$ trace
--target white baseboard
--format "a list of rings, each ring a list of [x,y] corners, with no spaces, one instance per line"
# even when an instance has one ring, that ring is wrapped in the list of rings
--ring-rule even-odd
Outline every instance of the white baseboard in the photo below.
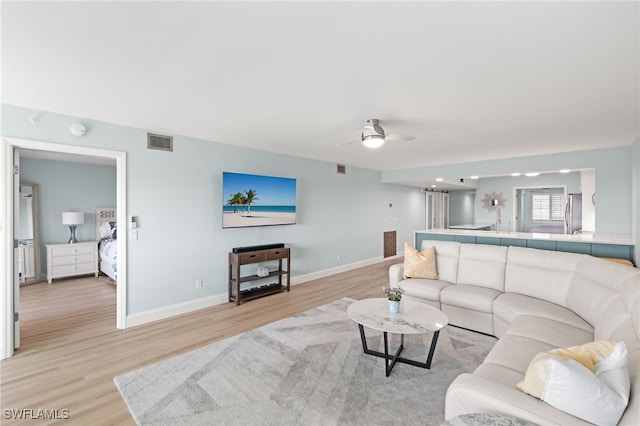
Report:
[[[363,267],[372,265],[394,259],[402,259],[404,255],[403,252],[394,256],[385,258],[379,257],[364,260],[353,263],[327,269],[294,277],[292,277],[291,284],[295,285],[314,280],[349,271]]]
[[[127,328],[140,325],[159,320],[183,314],[221,304],[228,302],[228,296],[225,292],[224,294],[215,295],[167,306],[129,315],[127,315],[126,324]]]
[[[127,315],[126,322],[126,328],[132,327],[163,319],[164,319],[221,304],[228,303],[228,294],[226,293],[209,296],[202,298],[150,310],[143,312]],[[290,278],[292,286],[344,272],[386,261],[394,259],[402,259],[404,252],[392,257],[383,258],[379,257],[360,261]]]

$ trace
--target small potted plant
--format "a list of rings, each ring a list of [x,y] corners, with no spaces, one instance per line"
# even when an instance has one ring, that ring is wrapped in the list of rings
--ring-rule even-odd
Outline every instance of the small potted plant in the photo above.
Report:
[[[405,291],[401,287],[384,287],[384,291],[387,296],[389,304],[389,309],[391,313],[398,313],[400,306],[400,302]]]

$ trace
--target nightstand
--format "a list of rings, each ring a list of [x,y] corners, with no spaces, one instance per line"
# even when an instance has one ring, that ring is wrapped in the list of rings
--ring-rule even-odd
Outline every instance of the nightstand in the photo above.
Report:
[[[49,244],[46,245],[47,253],[47,280],[50,285],[53,279],[80,275],[93,274],[98,277],[98,241],[86,241],[77,243]]]

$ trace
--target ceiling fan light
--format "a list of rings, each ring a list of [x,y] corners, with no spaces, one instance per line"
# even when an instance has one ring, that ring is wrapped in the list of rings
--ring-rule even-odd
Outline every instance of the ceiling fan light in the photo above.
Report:
[[[377,135],[369,135],[363,137],[362,141],[365,147],[370,148],[377,148],[383,145],[384,141],[384,137]]]

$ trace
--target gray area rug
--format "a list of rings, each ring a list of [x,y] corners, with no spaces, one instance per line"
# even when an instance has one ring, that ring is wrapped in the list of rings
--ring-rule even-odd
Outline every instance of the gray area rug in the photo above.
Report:
[[[474,371],[496,342],[495,338],[449,326],[441,331],[430,370],[397,363],[389,377],[385,377],[384,359],[363,354],[357,324],[347,317],[346,310],[353,299],[344,298],[331,303],[117,377],[114,381],[136,422],[141,425],[439,425],[444,421],[444,400],[447,387],[459,373]],[[425,361],[432,335],[406,335],[403,357]],[[371,349],[383,350],[381,333],[366,328],[368,344]],[[400,336],[393,336],[390,347],[396,349]]]

